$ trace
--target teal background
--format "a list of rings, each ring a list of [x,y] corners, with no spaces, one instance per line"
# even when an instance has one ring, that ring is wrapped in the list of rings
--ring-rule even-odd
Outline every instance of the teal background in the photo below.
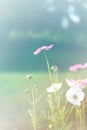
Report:
[[[87,37],[86,39],[87,31],[87,8],[84,8],[83,5],[84,3],[87,4],[86,1],[72,0],[52,0],[45,1],[37,0],[5,0],[1,0],[0,3],[0,71],[31,71],[46,70],[46,67],[42,54],[38,55],[39,56],[34,56],[33,53],[36,49],[44,45],[48,45],[52,43],[55,45],[53,49],[48,52],[47,53],[51,65],[55,64],[61,67],[62,70],[66,69],[71,65],[79,63],[83,63],[86,62],[87,58]],[[76,23],[72,21],[68,18],[68,14],[67,11],[69,6],[74,6],[76,14],[78,14],[80,18],[80,22]],[[65,17],[69,19],[69,26],[65,29],[61,26],[62,20]],[[50,5],[51,6],[55,7],[53,11],[49,11],[49,9]]]

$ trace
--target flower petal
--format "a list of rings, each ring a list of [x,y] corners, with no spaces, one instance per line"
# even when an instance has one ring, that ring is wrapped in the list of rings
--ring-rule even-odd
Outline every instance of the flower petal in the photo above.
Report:
[[[51,49],[54,45],[52,44],[48,46],[43,46],[39,48],[35,51],[34,52],[33,54],[36,55],[40,53],[41,51],[46,50],[46,51]]]
[[[62,85],[62,83],[53,83],[48,89],[47,87],[47,92],[50,93],[58,91],[61,87]]]
[[[75,72],[79,69],[82,69],[82,65],[81,64],[77,64],[75,65],[70,67],[69,70],[73,72]]]
[[[87,79],[78,80],[70,79],[66,79],[66,83],[70,86],[68,87],[78,88],[82,90],[83,89],[87,87]]]
[[[51,49],[51,47],[52,49],[54,45],[52,44],[48,46],[47,45],[45,49],[46,51]]]
[[[71,104],[79,106],[81,105],[81,101],[83,101],[85,95],[83,91],[80,90],[82,89],[76,88],[77,89],[71,88],[68,90],[67,89],[66,96],[67,99]],[[77,98],[74,98],[75,97]]]
[[[40,47],[38,50],[37,48],[36,52],[35,50],[33,54],[36,55],[40,53],[42,51]]]

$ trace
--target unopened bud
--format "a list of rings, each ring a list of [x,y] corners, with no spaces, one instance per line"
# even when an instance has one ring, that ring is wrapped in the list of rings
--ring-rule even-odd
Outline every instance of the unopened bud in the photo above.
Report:
[[[32,79],[32,74],[31,76],[30,74],[26,76],[28,79]]]

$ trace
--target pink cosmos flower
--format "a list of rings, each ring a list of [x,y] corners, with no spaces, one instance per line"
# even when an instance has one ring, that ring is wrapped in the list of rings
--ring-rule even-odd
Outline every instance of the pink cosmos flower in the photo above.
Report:
[[[52,44],[48,46],[43,46],[39,48],[35,51],[34,52],[33,54],[36,55],[43,51],[43,50],[47,51],[51,49],[54,45]]]
[[[69,70],[73,72],[75,72],[79,69],[82,69],[82,65],[81,64],[77,64],[75,65],[70,67]]]
[[[74,88],[80,88],[81,90],[87,87],[87,79],[78,80],[70,79],[66,79],[66,83],[67,83],[69,87]]]
[[[82,66],[82,64],[78,64],[74,65],[69,68],[70,71],[75,72],[80,69],[86,69],[87,67],[87,63],[83,64]]]

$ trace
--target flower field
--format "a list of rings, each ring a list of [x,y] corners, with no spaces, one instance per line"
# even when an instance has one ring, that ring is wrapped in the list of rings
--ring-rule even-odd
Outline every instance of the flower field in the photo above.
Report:
[[[0,121],[0,129],[5,130],[36,130],[86,130],[87,126],[86,125],[87,117],[86,119],[87,112],[87,108],[86,104],[87,100],[87,70],[86,72],[87,67],[87,63],[82,64],[78,64],[70,66],[68,70],[63,72],[62,70],[61,72],[61,67],[55,65],[51,66],[50,65],[47,56],[45,52],[48,51],[53,48],[53,45],[48,45],[50,46],[45,46],[41,47],[34,52],[34,55],[38,55],[39,53],[43,53],[43,55],[46,61],[48,72],[43,72],[36,71],[38,72],[17,73],[1,73],[0,76],[1,81],[0,84],[1,88],[0,97],[0,114],[1,112]]]

